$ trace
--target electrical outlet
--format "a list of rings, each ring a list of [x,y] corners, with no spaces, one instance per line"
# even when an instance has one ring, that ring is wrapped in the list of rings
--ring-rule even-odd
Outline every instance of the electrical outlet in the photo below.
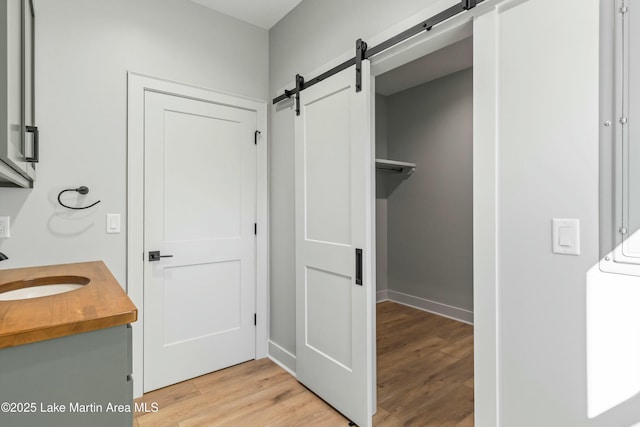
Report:
[[[0,238],[9,238],[10,236],[10,217],[8,216],[0,216]]]

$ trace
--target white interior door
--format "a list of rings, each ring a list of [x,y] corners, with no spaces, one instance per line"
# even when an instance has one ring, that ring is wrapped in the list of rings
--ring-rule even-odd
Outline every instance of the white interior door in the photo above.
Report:
[[[363,88],[360,93],[355,91],[355,68],[351,67],[301,92],[301,114],[295,120],[296,256],[296,307],[297,319],[296,372],[298,380],[361,427],[371,425],[374,395],[374,359],[375,351],[373,314],[372,229],[374,161],[371,146],[371,102],[369,61],[363,61]],[[362,275],[357,274],[357,257],[361,258]]]
[[[256,112],[161,93],[145,92],[145,171],[144,230],[145,252],[144,297],[144,390],[149,391],[255,358],[255,239],[254,230],[256,203],[256,151],[253,136],[256,126]],[[163,257],[156,261],[150,261],[150,251],[159,251]]]

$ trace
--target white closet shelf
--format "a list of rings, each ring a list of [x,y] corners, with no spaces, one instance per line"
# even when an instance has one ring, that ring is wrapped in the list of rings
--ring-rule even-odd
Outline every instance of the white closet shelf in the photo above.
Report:
[[[376,166],[376,170],[392,173],[404,174],[408,176],[414,172],[416,167],[415,163],[396,161],[384,159],[375,159]]]

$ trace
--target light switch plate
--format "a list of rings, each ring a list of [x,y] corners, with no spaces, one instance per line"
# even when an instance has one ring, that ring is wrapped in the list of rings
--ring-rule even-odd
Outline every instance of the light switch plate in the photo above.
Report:
[[[10,238],[10,217],[8,216],[0,216],[0,238]]]
[[[106,225],[106,233],[109,234],[115,234],[120,233],[120,214],[107,214]]]
[[[568,255],[580,255],[580,223],[579,219],[560,219],[554,218],[552,221],[552,231],[553,253]]]

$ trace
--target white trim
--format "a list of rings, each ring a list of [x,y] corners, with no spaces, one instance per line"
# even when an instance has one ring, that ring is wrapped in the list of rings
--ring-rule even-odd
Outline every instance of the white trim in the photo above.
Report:
[[[369,78],[365,75],[362,81],[363,87],[369,86],[369,92],[368,105],[369,111],[367,134],[369,138],[369,144],[365,148],[365,157],[369,166],[365,176],[365,191],[368,195],[368,205],[365,212],[365,236],[367,241],[365,248],[366,253],[363,260],[365,264],[364,278],[365,282],[370,284],[366,290],[368,303],[366,308],[367,316],[367,333],[370,337],[369,342],[370,347],[366,358],[370,374],[368,381],[370,390],[368,411],[370,415],[367,425],[372,425],[372,418],[377,412],[377,332],[376,297],[377,276],[376,261],[376,191],[375,138],[376,117],[375,102],[375,78],[370,69],[370,63],[366,63],[362,65],[362,74],[368,73]]]
[[[148,90],[243,108],[257,113],[258,128],[261,132],[257,149],[257,206],[256,215],[258,226],[256,245],[256,312],[257,316],[256,337],[256,360],[267,356],[268,324],[268,192],[267,147],[268,138],[267,123],[267,105],[266,101],[231,94],[214,90],[129,72],[128,77],[127,144],[127,171],[127,292],[138,309],[138,321],[133,324],[133,361],[134,397],[143,396],[143,359],[144,297],[143,287],[144,275],[144,247],[143,243],[144,203],[144,92]]]
[[[499,411],[500,400],[499,325],[499,271],[498,267],[499,241],[499,190],[498,170],[499,160],[498,108],[499,96],[499,20],[495,7],[491,12],[474,20],[474,58],[473,107],[474,111],[473,172],[473,205],[474,312],[474,380],[476,385],[474,411],[475,425],[479,427],[500,426]]]
[[[268,358],[290,374],[294,377],[296,377],[296,356],[274,342],[269,339],[268,346],[269,349],[268,354]]]
[[[386,289],[384,290],[377,291],[376,296],[376,302],[378,303],[386,301],[390,300],[389,299],[388,290]]]
[[[392,302],[400,304],[451,319],[472,325],[473,325],[473,312],[471,311],[441,303],[403,293],[391,290],[388,290],[388,300]]]

